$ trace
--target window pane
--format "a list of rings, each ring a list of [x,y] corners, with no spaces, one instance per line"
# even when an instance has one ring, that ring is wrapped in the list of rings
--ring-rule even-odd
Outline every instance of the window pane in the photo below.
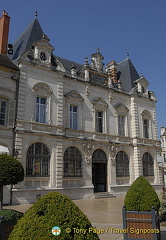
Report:
[[[144,152],[143,159],[143,176],[154,176],[154,162],[152,157],[147,151],[145,154]]]
[[[37,97],[36,100],[36,122],[45,123],[46,121],[46,98]]]
[[[125,177],[129,176],[129,161],[128,157],[126,153],[122,151],[121,151],[117,153],[116,158],[116,176],[119,177]]]
[[[46,145],[45,145],[41,143],[35,143],[31,145],[27,152],[27,157],[26,172],[26,176],[49,176],[50,168],[49,170],[50,164],[50,155],[49,150]]]
[[[78,114],[77,110],[78,110],[77,106],[70,106],[70,128],[73,129],[78,129]]]
[[[0,125],[5,125],[6,114],[6,110],[7,102],[6,101],[0,100]]]
[[[103,112],[101,111],[96,111],[96,131],[102,133],[103,131]]]
[[[144,138],[149,138],[149,121],[144,119],[143,122],[144,134]]]
[[[118,116],[118,133],[120,136],[124,136],[125,134],[125,127],[124,129],[125,123],[125,116]]]
[[[81,153],[78,149],[74,147],[71,147],[67,149],[64,154],[64,176],[73,177],[82,176],[82,158]]]

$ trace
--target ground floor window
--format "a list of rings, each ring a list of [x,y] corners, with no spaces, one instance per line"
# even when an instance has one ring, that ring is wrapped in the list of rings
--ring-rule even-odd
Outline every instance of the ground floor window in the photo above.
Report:
[[[143,176],[154,176],[154,162],[152,156],[151,157],[150,153],[146,152],[143,154],[142,162],[143,160]]]
[[[68,148],[67,148],[64,154],[64,177],[81,177],[82,175],[82,156],[80,150],[75,147],[70,147]]]
[[[40,176],[47,177],[50,175],[50,153],[48,148],[45,144],[36,142],[38,143],[36,143],[32,144],[29,148],[27,152],[26,171],[26,176],[28,177],[35,176],[42,177]]]
[[[116,156],[116,177],[128,177],[129,175],[129,159],[127,154],[123,151],[119,151]]]

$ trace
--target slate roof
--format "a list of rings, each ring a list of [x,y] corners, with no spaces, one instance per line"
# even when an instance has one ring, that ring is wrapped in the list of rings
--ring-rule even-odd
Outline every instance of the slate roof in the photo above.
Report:
[[[40,25],[38,20],[36,19],[35,18],[32,22],[23,32],[16,40],[13,44],[13,53],[12,60],[16,59],[17,58],[23,54],[25,52],[29,50],[30,50],[31,46],[36,42],[42,39],[42,37],[44,33]]]
[[[12,60],[8,58],[10,57],[6,56],[8,55],[0,54],[0,65],[5,67],[19,71],[18,67],[11,61]]]
[[[72,61],[61,57],[57,56],[54,55],[54,57],[58,59],[63,65],[65,68],[66,72],[70,72],[72,67],[73,67],[73,64],[76,68],[76,72],[77,71],[83,68],[83,65]]]
[[[140,78],[140,77],[134,66],[129,58],[126,59],[122,61],[123,62],[118,63],[117,69],[118,77],[118,81],[119,79],[122,83],[122,89],[127,92],[130,92],[133,87],[135,87],[134,81]]]
[[[17,39],[13,44],[13,53],[12,60],[16,59],[20,56],[27,51],[29,51],[32,45],[36,42],[41,40],[43,36],[44,33],[37,19],[34,19],[31,23],[23,32]],[[134,81],[140,78],[137,72],[130,59],[128,58],[117,64],[117,70],[118,74],[118,78],[122,83],[122,90],[126,92],[130,92],[133,87],[135,86]],[[83,69],[83,64],[79,64],[59,56],[52,55],[52,63],[56,64],[55,63],[56,59],[57,59],[62,63],[65,68],[66,72],[69,73],[71,69],[71,67],[75,66],[77,72],[82,69]],[[81,74],[81,70],[79,73]]]

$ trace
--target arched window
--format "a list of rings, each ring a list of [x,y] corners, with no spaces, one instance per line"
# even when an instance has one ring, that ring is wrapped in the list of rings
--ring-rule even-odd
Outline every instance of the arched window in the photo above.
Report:
[[[75,147],[70,147],[68,148],[67,148],[64,154],[64,177],[81,177],[82,175],[82,156],[80,150]]]
[[[104,151],[100,149],[96,149],[98,150],[95,150],[92,156],[92,162],[95,163],[107,163],[107,159],[106,155]]]
[[[146,151],[143,155],[142,162],[143,160],[143,176],[154,176],[154,162],[152,156],[147,152]]]
[[[119,151],[116,156],[116,177],[128,177],[129,175],[129,162],[128,155],[123,151]]]
[[[36,142],[38,143],[36,143],[32,144],[29,148],[27,152],[27,156],[26,171],[26,176],[29,177],[33,176],[38,177],[46,177],[50,175],[50,153],[48,148],[45,144]]]

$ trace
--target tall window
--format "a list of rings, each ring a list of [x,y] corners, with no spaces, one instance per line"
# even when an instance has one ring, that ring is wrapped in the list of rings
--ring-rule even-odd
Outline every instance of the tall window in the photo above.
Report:
[[[129,176],[129,162],[128,155],[123,151],[119,151],[116,156],[116,177],[125,177]]]
[[[64,154],[64,177],[81,177],[82,175],[82,157],[81,153],[77,148],[73,147],[68,147],[70,148],[67,148]]]
[[[123,116],[119,115],[118,118],[118,134],[121,136],[125,136],[125,116]]]
[[[46,98],[37,96],[36,99],[36,122],[45,123],[46,123]]]
[[[142,159],[143,163],[143,176],[154,176],[154,162],[152,156],[147,152],[145,152]]]
[[[96,132],[98,132],[102,133],[103,131],[103,111],[96,111]]]
[[[144,138],[149,138],[149,120],[147,119],[143,119],[143,128]]]
[[[73,129],[78,129],[78,108],[79,107],[75,106],[70,105],[70,128]]]
[[[38,143],[36,143],[32,144],[29,148],[27,152],[27,156],[26,171],[26,175],[27,177],[36,176],[41,177],[46,177],[50,175],[50,155],[49,150],[45,144],[36,142]]]
[[[7,109],[6,111],[7,106],[7,102],[4,100],[0,100],[0,125],[5,125],[6,123],[6,113]]]

